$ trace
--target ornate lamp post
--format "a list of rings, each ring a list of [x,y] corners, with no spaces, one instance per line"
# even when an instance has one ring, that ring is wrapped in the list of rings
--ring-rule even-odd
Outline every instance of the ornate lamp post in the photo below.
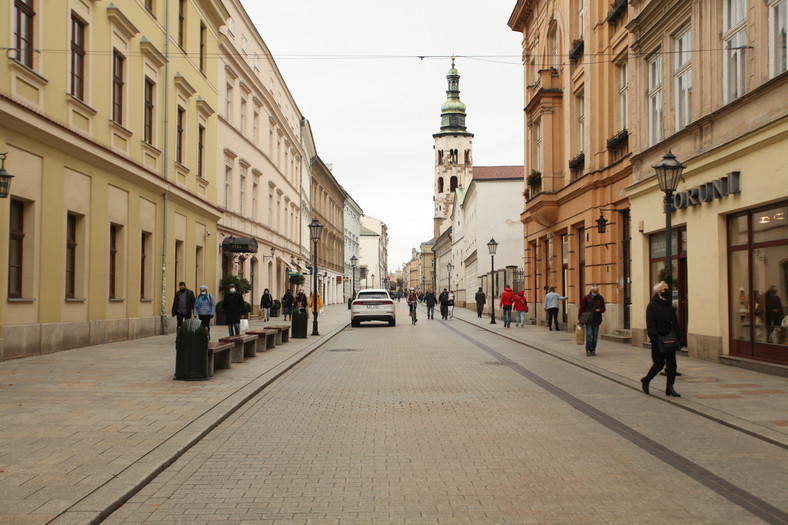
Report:
[[[453,265],[450,261],[448,264],[447,262],[448,278],[448,291],[451,292],[451,273],[453,269]]]
[[[5,171],[4,162],[8,153],[0,153],[0,198],[7,198],[9,193],[10,187],[10,179],[14,177]]]
[[[664,209],[666,217],[666,240],[665,255],[666,259],[665,268],[665,281],[669,287],[668,290],[672,306],[672,244],[671,217],[673,206],[673,193],[677,187],[683,171],[685,168],[669,150],[660,162],[654,166],[660,189],[665,193],[664,202]]]
[[[317,246],[324,226],[314,217],[309,225],[310,237],[314,244],[313,255],[313,269],[312,267],[313,281],[313,331],[311,335],[316,336],[320,335],[318,331],[318,322],[317,317],[318,313],[317,300],[318,295],[317,270]]]
[[[352,287],[352,296],[354,299],[356,294],[355,283],[355,272],[358,260],[356,256],[354,255],[353,255],[350,260],[352,267],[353,274]]]
[[[498,244],[492,237],[491,239],[487,244],[489,252],[491,256],[491,291],[492,289],[491,298],[491,320],[490,324],[496,324],[494,310],[495,286],[494,261],[494,257],[496,253]]]

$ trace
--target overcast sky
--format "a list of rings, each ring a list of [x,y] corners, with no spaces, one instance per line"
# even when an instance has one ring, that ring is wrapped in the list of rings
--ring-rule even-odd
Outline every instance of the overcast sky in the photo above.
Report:
[[[241,0],[272,54],[302,114],[310,121],[318,154],[326,164],[332,164],[334,176],[366,213],[387,223],[389,234],[389,269],[393,271],[411,258],[411,249],[433,237],[433,134],[440,130],[440,105],[446,100],[447,74],[453,53],[460,76],[461,99],[467,106],[467,128],[474,136],[473,149],[474,165],[523,165],[523,71],[521,59],[521,34],[512,32],[506,24],[515,4],[514,0],[402,0],[395,2],[372,0]]]

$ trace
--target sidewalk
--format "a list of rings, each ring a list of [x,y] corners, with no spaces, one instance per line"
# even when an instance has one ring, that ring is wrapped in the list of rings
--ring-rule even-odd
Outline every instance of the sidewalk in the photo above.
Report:
[[[209,381],[173,381],[175,366],[175,334],[68,350],[52,354],[0,362],[0,524],[97,523],[204,436],[242,404],[345,327],[350,319],[346,304],[326,306],[319,319],[320,335],[291,341],[217,373]],[[267,323],[252,319],[250,329],[285,323],[280,316]],[[225,326],[212,326],[213,339],[227,335]],[[311,314],[307,334],[312,332]]]
[[[664,395],[665,376],[657,376],[651,383],[651,396],[778,445],[788,450],[788,379],[679,355],[678,370],[683,375],[677,378],[675,388],[682,398],[670,398]],[[585,346],[576,345],[573,331],[549,331],[547,327],[531,325],[516,327],[513,322],[510,328],[504,328],[500,309],[495,305],[496,325],[491,325],[489,313],[480,319],[473,310],[455,308],[452,322],[463,321],[528,345],[531,349],[540,351],[636,390],[642,396],[640,378],[644,376],[651,365],[650,350],[631,345],[599,340],[596,357],[585,357]],[[438,317],[435,322],[445,322]]]

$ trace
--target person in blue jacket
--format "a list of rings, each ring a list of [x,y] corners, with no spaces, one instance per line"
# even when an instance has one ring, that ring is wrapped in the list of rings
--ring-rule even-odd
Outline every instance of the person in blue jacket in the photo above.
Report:
[[[210,293],[208,293],[208,288],[205,284],[200,287],[200,292],[195,301],[194,306],[195,315],[199,318],[210,334],[210,323],[215,314],[215,303],[214,299]]]

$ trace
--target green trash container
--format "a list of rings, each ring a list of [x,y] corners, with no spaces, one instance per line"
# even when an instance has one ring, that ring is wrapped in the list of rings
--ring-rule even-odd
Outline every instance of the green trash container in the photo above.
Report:
[[[296,307],[292,314],[291,338],[306,338],[307,334],[308,316],[306,310],[303,306]]]
[[[192,318],[185,321],[178,330],[176,336],[176,362],[174,379],[181,380],[205,380],[209,378],[208,350],[208,332],[198,318]]]

